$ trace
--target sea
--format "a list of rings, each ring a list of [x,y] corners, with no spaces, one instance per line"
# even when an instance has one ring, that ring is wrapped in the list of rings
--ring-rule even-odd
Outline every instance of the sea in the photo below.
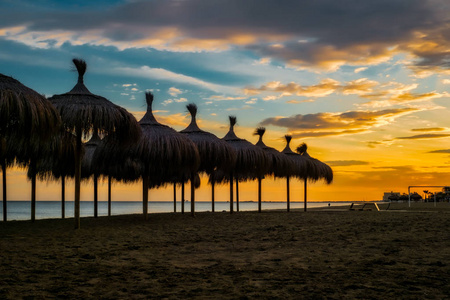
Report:
[[[7,220],[31,220],[31,201],[7,201]],[[61,218],[62,213],[60,201],[36,201],[36,219],[54,219]],[[143,206],[141,201],[113,201],[111,204],[111,215],[141,214],[143,210]],[[174,213],[174,203],[166,201],[155,202],[148,203],[148,209],[149,213]],[[94,216],[94,201],[81,201],[80,206],[80,213],[81,217],[87,217]],[[261,202],[262,210],[287,209],[287,202]],[[339,206],[349,204],[345,202],[307,202],[307,208],[331,206]],[[212,202],[196,201],[195,206],[195,212],[205,212],[212,211]],[[239,211],[258,211],[258,202],[239,202]],[[229,202],[223,202],[215,201],[215,212],[229,212],[230,208]],[[105,201],[98,201],[98,216],[108,216],[108,203]],[[65,217],[69,218],[74,216],[74,201],[65,201]],[[304,203],[302,202],[290,202],[290,209],[304,209]],[[188,201],[185,202],[185,213],[190,213],[191,203]],[[3,221],[3,202],[0,200],[0,220]],[[181,202],[177,202],[176,207],[176,212],[181,212]],[[236,211],[236,202],[233,209]]]

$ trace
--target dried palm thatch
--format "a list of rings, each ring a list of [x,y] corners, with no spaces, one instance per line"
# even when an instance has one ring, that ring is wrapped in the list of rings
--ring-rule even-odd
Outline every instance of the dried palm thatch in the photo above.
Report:
[[[237,137],[234,131],[234,127],[236,124],[236,117],[232,116],[229,117],[230,123],[230,128],[228,133],[222,138],[236,151],[236,162],[233,171],[235,177],[241,181],[252,180],[264,175],[268,174],[270,167],[270,161],[264,151],[260,148],[254,145],[248,141]]]
[[[211,133],[202,130],[197,126],[196,117],[198,109],[195,104],[188,104],[187,108],[191,115],[191,121],[188,127],[180,132],[192,140],[197,147],[200,157],[200,161],[199,172],[204,172],[214,177],[214,172],[219,169],[227,173],[233,168],[236,158],[234,150],[228,143]],[[211,180],[212,190],[212,211],[215,212],[214,186],[215,182]]]
[[[75,228],[80,228],[80,188],[82,135],[89,135],[94,128],[105,134],[117,134],[123,142],[130,142],[140,137],[140,129],[134,117],[123,108],[114,104],[105,98],[91,93],[84,84],[83,77],[86,71],[86,62],[77,58],[72,60],[78,72],[78,81],[72,90],[67,93],[59,95],[55,95],[49,98],[59,112],[65,129],[76,135],[75,183]]]
[[[234,151],[229,144],[222,140],[212,133],[201,130],[197,125],[196,118],[198,107],[194,104],[188,104],[187,108],[191,115],[191,121],[188,127],[180,132],[192,140],[197,147],[200,157],[200,165],[198,171],[210,174],[217,169],[228,171],[232,168],[236,157]]]
[[[290,177],[306,180],[308,172],[310,172],[314,166],[304,157],[298,154],[293,152],[290,148],[290,143],[293,137],[289,135],[285,135],[285,139],[287,143],[286,146],[282,152],[284,154],[290,159],[292,170],[291,168],[292,173],[286,177],[287,197],[287,211],[290,212]]]
[[[148,196],[148,188],[160,186],[172,182],[185,179],[190,178],[192,186],[194,185],[193,177],[198,169],[200,162],[199,154],[197,148],[193,142],[184,135],[179,133],[170,127],[159,123],[155,118],[153,114],[152,107],[154,97],[151,92],[146,92],[147,112],[139,122],[142,132],[142,136],[135,145],[131,148],[132,156],[138,159],[142,165],[144,218],[147,218]],[[191,204],[195,199],[195,195],[191,195]],[[191,188],[191,193],[194,193],[195,188]],[[192,208],[190,212],[194,213]]]
[[[47,99],[33,90],[25,86],[11,77],[0,74],[0,138],[2,141],[2,150],[0,153],[0,165],[2,166],[3,178],[3,220],[7,221],[7,206],[6,167],[13,163],[14,159],[19,159],[23,162],[30,158],[31,155],[39,150],[42,146],[44,141],[51,136],[59,125],[60,119],[56,110]]]
[[[229,177],[230,185],[230,213],[233,213],[233,192],[232,190],[233,180],[236,180],[236,197],[237,211],[239,211],[239,198],[238,187],[239,181],[253,180],[259,178],[260,178],[269,173],[270,161],[265,152],[265,151],[244,139],[238,138],[234,132],[234,127],[236,124],[236,116],[229,116],[230,124],[229,132],[222,138],[236,151],[236,161],[235,166]],[[222,182],[227,180],[226,176],[217,178]]]
[[[112,201],[111,192],[113,179],[119,181],[127,183],[135,181],[139,179],[142,173],[142,166],[138,160],[131,157],[129,152],[128,152],[130,145],[124,146],[117,137],[112,134],[103,138],[96,148],[92,158],[94,162],[92,171],[100,176],[107,177],[108,187],[108,216],[111,216],[112,206]]]
[[[42,180],[48,180],[61,179],[61,202],[62,218],[65,218],[65,181],[66,177],[74,177],[75,170],[74,166],[75,150],[76,139],[74,135],[66,131],[61,128],[58,133],[52,136],[50,140],[46,143],[45,152],[41,151],[39,155],[33,157],[30,161],[30,166],[27,173],[28,178],[33,181],[33,177],[37,177]],[[84,154],[84,148],[82,150]]]
[[[277,150],[271,147],[266,146],[262,139],[264,134],[266,130],[264,127],[260,127],[255,130],[254,135],[259,135],[259,140],[255,145],[259,147],[264,150],[269,158],[271,166],[269,170],[269,175],[273,175],[273,176],[282,178],[288,176],[293,173],[292,164],[288,157]]]
[[[301,145],[297,147],[297,153],[298,153],[309,160],[316,167],[312,169],[313,171],[308,173],[308,179],[315,181],[322,179],[323,180],[328,184],[331,184],[333,180],[333,172],[331,168],[331,167],[324,163],[319,160],[312,157],[307,153],[307,146],[304,142]]]
[[[293,172],[291,163],[289,158],[275,149],[270,147],[266,146],[262,139],[264,134],[266,130],[264,127],[260,127],[255,130],[254,135],[258,135],[259,139],[255,146],[257,146],[264,150],[266,154],[269,159],[270,164],[269,175],[273,175],[275,177],[287,177]],[[262,177],[258,177],[258,211],[261,212]]]
[[[297,152],[307,159],[314,167],[308,173],[308,177],[304,179],[304,211],[307,212],[307,179],[314,182],[320,179],[324,179],[327,184],[331,183],[333,179],[333,174],[332,170],[329,166],[322,162],[318,160],[311,157],[307,152],[307,144],[303,143],[296,148]]]

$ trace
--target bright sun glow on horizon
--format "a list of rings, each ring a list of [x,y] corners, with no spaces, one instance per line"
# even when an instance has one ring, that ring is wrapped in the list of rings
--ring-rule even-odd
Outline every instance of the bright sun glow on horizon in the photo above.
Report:
[[[284,5],[272,0],[232,2],[220,0],[211,5],[206,1],[187,0],[125,1],[47,1],[43,4],[28,0],[16,2],[6,1],[0,3],[0,73],[14,77],[27,86],[46,96],[68,92],[77,82],[71,61],[75,56],[84,59],[88,66],[84,82],[91,92],[102,96],[127,109],[139,120],[146,112],[145,91],[152,91],[155,96],[153,110],[157,120],[179,131],[185,128],[191,120],[185,104],[196,103],[199,108],[197,118],[199,127],[222,138],[228,131],[228,115],[237,116],[236,135],[256,144],[255,128],[264,126],[267,130],[263,140],[267,145],[281,151],[285,146],[284,134],[292,134],[291,150],[304,142],[308,145],[308,154],[332,166],[335,181],[330,185],[319,182],[308,184],[308,201],[346,201],[381,200],[384,192],[406,192],[409,185],[450,185],[450,124],[448,120],[450,105],[450,74],[449,7],[438,0],[414,1],[357,1],[344,7],[337,1],[290,1]],[[30,200],[31,188],[24,169],[8,168],[8,200]],[[142,201],[141,181],[131,184],[114,183],[112,201]],[[269,178],[263,179],[263,201],[286,201],[286,180]],[[37,200],[60,200],[60,186],[58,182],[38,181]],[[240,184],[240,201],[257,201],[257,181]],[[150,201],[172,201],[173,192],[170,186],[150,191]],[[295,179],[291,185],[291,201],[303,201],[303,183]],[[211,188],[203,177],[196,201],[209,201]],[[92,200],[93,189],[91,180],[82,183],[82,200]],[[217,186],[216,201],[228,201],[228,186]],[[69,181],[66,194],[68,200],[73,199],[73,182]],[[100,188],[100,201],[106,200],[106,184],[102,182]]]

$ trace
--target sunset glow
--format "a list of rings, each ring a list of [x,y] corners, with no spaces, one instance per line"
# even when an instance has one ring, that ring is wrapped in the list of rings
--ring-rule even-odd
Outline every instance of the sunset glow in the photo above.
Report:
[[[333,167],[334,181],[330,186],[320,182],[309,184],[309,201],[340,201],[381,200],[384,192],[406,192],[409,185],[450,185],[450,138],[449,103],[450,73],[449,4],[440,0],[386,1],[280,1],[263,0],[241,1],[162,0],[148,1],[47,1],[43,4],[35,1],[22,0],[0,2],[0,73],[13,77],[32,89],[48,97],[69,91],[77,81],[70,62],[75,56],[86,60],[88,66],[84,82],[91,92],[102,96],[130,111],[139,120],[146,111],[144,92],[154,92],[154,114],[158,121],[179,130],[185,129],[191,120],[185,104],[198,104],[198,127],[222,138],[228,131],[228,115],[237,116],[236,135],[255,144],[258,139],[252,134],[259,125],[266,127],[265,144],[280,151],[285,147],[284,134],[293,135],[292,150],[304,141],[308,146],[308,154]],[[8,200],[29,200],[30,190],[25,169],[8,168]],[[263,201],[286,201],[286,180],[269,178],[263,179]],[[142,183],[130,184],[114,183],[113,200],[141,201]],[[59,182],[38,182],[37,200],[60,200]],[[257,182],[246,182],[240,186],[240,201],[257,201]],[[172,201],[172,186],[150,191],[150,201]],[[291,201],[303,201],[303,183],[295,179],[291,184]],[[203,176],[196,201],[210,201],[211,188]],[[92,200],[92,181],[82,183],[82,200]],[[227,186],[217,186],[216,201],[227,201],[229,191]],[[100,183],[100,200],[106,200],[106,183]],[[73,200],[73,182],[68,182],[67,200]]]

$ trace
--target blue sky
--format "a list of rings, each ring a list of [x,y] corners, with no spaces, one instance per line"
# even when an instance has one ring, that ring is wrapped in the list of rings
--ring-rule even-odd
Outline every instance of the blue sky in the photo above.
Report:
[[[238,120],[237,135],[254,142],[253,129],[262,125],[267,127],[266,144],[281,150],[284,146],[282,137],[288,133],[294,136],[293,146],[307,141],[311,155],[332,164],[336,177],[334,186],[313,188],[312,195],[318,200],[345,199],[350,191],[355,199],[380,196],[384,190],[404,191],[409,184],[437,184],[448,179],[448,156],[450,129],[448,122],[450,75],[450,41],[449,2],[444,0],[316,1],[161,0],[151,1],[0,1],[0,72],[14,77],[26,85],[48,96],[70,91],[77,78],[70,60],[75,57],[85,59],[88,65],[85,82],[90,91],[105,97],[131,111],[139,119],[145,109],[144,92],[151,89],[154,93],[157,118],[181,131],[189,122],[185,105],[191,102],[198,104],[201,127],[223,137],[227,130],[228,115],[236,115]]]

